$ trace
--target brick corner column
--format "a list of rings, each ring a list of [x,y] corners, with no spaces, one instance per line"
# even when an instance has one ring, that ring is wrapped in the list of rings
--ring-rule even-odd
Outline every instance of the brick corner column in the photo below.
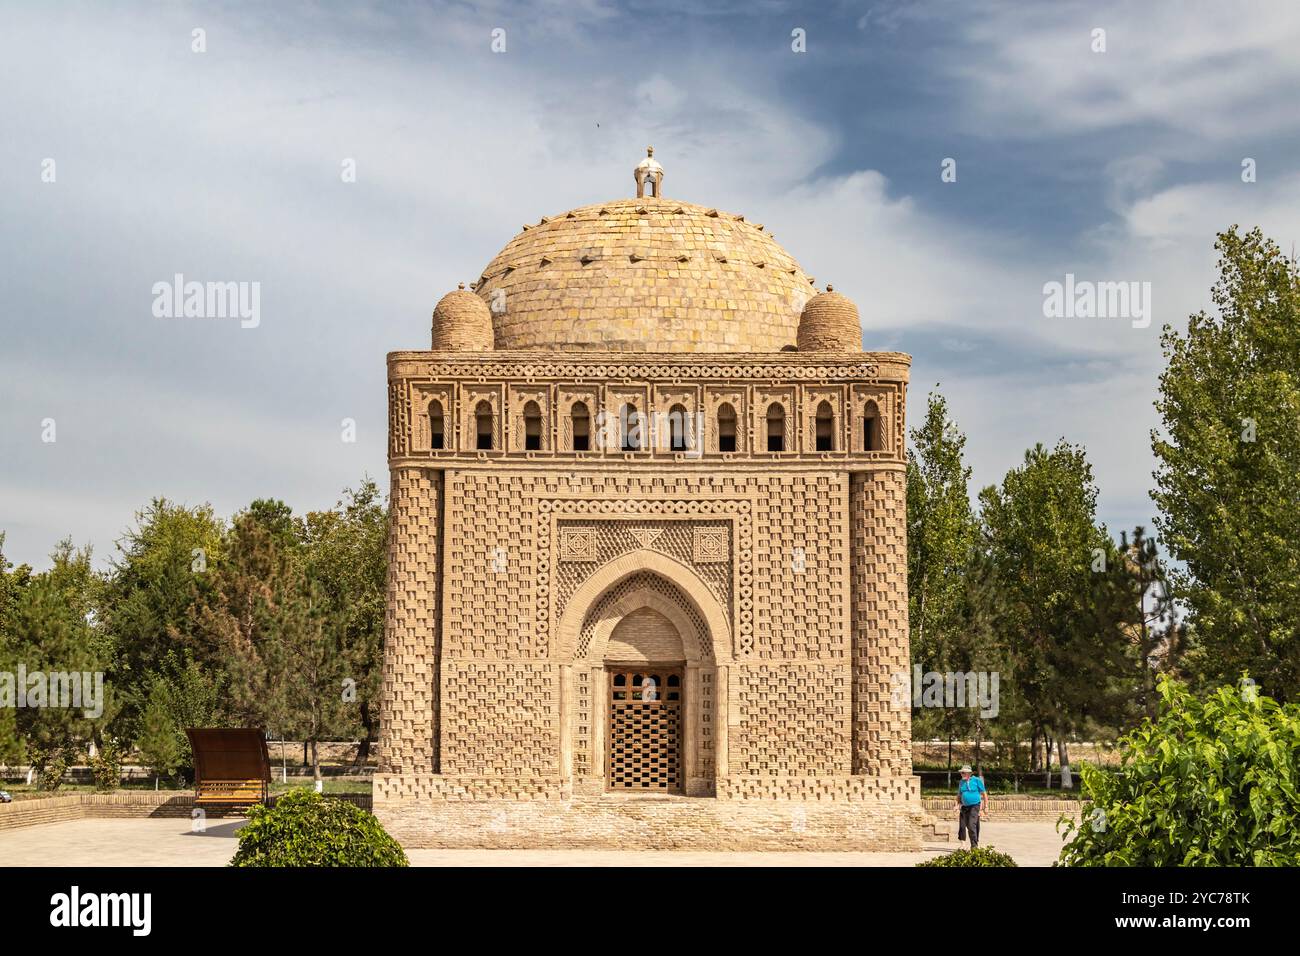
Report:
[[[885,777],[911,777],[911,753],[911,710],[900,682],[909,680],[910,660],[908,615],[905,472],[901,468],[853,473],[850,486],[851,545],[853,712],[853,774]]]
[[[391,475],[387,592],[380,711],[379,773],[404,775],[439,773],[440,710],[439,701],[440,662],[441,538],[443,507],[443,473],[425,468],[395,468]]]

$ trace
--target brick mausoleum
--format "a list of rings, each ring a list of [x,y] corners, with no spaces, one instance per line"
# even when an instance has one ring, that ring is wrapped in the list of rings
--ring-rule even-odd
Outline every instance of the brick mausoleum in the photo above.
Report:
[[[906,354],[862,351],[857,309],[829,287],[823,293],[763,226],[726,212],[662,197],[663,168],[649,155],[636,169],[637,197],[584,206],[524,227],[470,287],[445,295],[433,312],[432,349],[389,354],[391,537],[380,754],[373,804],[383,824],[407,846],[812,849],[917,849],[927,824],[910,759],[910,710],[892,694],[908,671],[904,456]]]

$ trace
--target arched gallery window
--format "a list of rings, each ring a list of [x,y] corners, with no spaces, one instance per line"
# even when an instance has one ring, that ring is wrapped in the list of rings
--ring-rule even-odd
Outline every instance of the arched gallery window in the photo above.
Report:
[[[430,449],[435,450],[442,450],[445,446],[445,437],[444,414],[441,402],[435,399],[428,405],[428,414],[430,438]]]
[[[642,450],[643,446],[642,423],[642,418],[636,407],[629,403],[623,405],[620,409],[619,417],[621,448],[625,452]]]
[[[815,423],[815,447],[817,451],[834,451],[834,421],[832,409],[830,403],[822,400],[817,409]]]
[[[732,452],[736,451],[737,438],[736,415],[734,408],[727,402],[719,406],[717,413],[718,448],[719,452]]]
[[[676,452],[686,452],[691,444],[689,434],[689,419],[687,411],[682,404],[674,404],[670,409],[668,415],[668,423],[670,450]]]
[[[876,451],[881,450],[880,418],[878,408],[874,401],[868,401],[864,409],[863,428],[863,445],[864,451]]]
[[[785,450],[785,414],[783,406],[778,402],[774,402],[768,407],[766,419],[767,449],[770,452],[781,452]]]
[[[582,402],[576,402],[571,408],[572,438],[572,451],[590,451],[590,413],[587,405]]]
[[[476,428],[476,448],[480,450],[491,450],[494,446],[494,426],[492,409],[490,403],[485,400],[479,402],[475,410]]]
[[[528,401],[524,407],[523,415],[524,423],[524,444],[525,450],[540,450],[542,446],[542,417],[540,408],[535,401]]]

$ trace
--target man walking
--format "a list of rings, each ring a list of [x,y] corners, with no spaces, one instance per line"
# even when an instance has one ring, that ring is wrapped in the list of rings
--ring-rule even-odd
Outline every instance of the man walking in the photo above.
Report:
[[[960,769],[961,779],[959,783],[957,799],[957,807],[959,811],[959,820],[958,841],[964,840],[969,835],[971,849],[978,847],[981,811],[987,814],[987,794],[983,779],[972,776],[972,768],[968,765],[963,765]]]

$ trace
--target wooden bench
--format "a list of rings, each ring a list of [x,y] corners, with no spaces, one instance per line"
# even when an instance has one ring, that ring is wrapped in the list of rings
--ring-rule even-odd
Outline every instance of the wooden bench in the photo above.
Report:
[[[266,803],[269,799],[270,767],[264,732],[256,728],[221,729],[213,728],[191,728],[186,731],[193,751],[195,775],[195,802],[196,806],[232,809]]]

